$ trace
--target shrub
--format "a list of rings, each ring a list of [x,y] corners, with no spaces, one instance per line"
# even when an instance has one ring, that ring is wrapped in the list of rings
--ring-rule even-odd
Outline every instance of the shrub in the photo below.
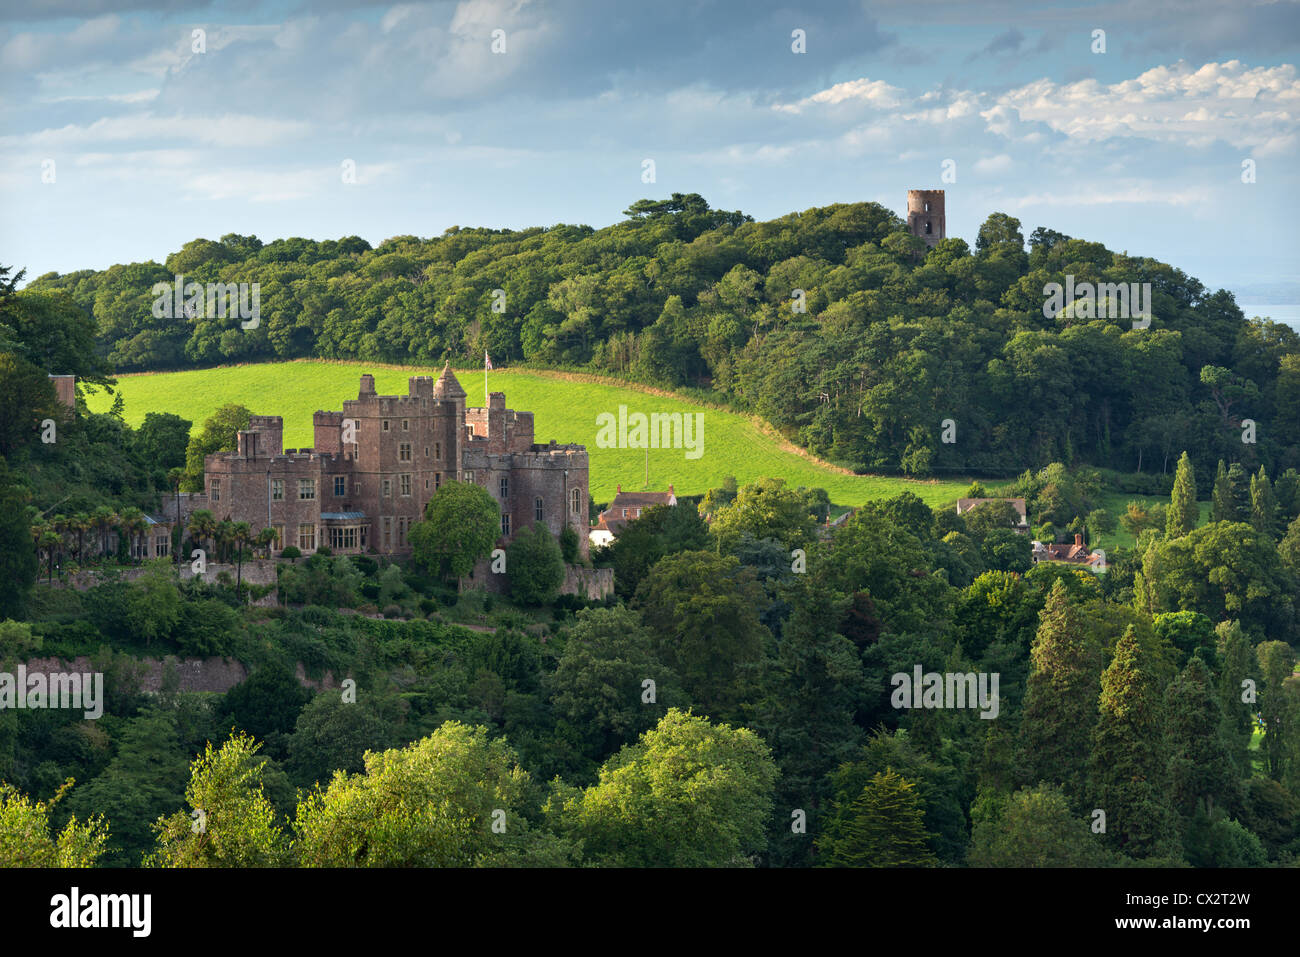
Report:
[[[379,566],[378,562],[373,559],[363,555],[355,555],[350,558],[353,565],[364,575],[368,577],[376,576]]]
[[[281,551],[281,558],[288,560],[294,560],[300,558],[302,554],[301,550],[297,546],[290,545]]]
[[[315,554],[323,556],[332,556],[332,550],[327,546],[322,546],[317,548]]]
[[[438,606],[438,602],[434,599],[425,597],[419,600],[419,607],[421,611],[426,614],[431,614],[437,610]]]
[[[395,604],[389,604],[384,607],[382,614],[387,619],[393,619],[401,617],[403,614],[401,607]]]

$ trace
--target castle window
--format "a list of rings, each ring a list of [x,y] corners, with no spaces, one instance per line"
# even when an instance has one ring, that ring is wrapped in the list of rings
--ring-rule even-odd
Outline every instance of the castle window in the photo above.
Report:
[[[424,487],[426,491],[429,489],[429,479],[425,477],[424,483]]]
[[[409,519],[403,517],[398,519],[398,546],[406,546],[406,535]]]
[[[383,547],[387,548],[391,547],[392,531],[392,521],[391,517],[384,517],[383,522]]]
[[[574,488],[571,493],[572,505],[572,512],[575,514],[581,514],[582,503],[581,492],[581,488]]]
[[[341,497],[346,494],[346,476],[334,476],[334,496]]]
[[[299,492],[298,496],[299,500],[314,500],[316,497],[316,483],[314,479],[299,479]]]
[[[215,502],[220,501],[220,488],[221,484],[219,478],[214,478],[210,480],[210,501]]]
[[[925,231],[926,235],[931,234],[932,230],[931,226],[931,222],[927,220],[925,224]]]
[[[284,544],[284,538],[285,526],[281,524],[271,525],[271,529],[274,537],[274,547],[278,548],[282,548]]]
[[[475,474],[473,470],[468,470],[464,472],[464,480],[466,483],[475,484]]]
[[[930,213],[930,204],[927,200],[924,204],[924,211],[928,213],[929,211]]]
[[[402,419],[402,431],[409,431],[409,419]]]
[[[314,551],[316,547],[316,536],[315,525],[310,523],[306,523],[298,525],[298,547],[304,551]]]
[[[411,449],[411,443],[407,442],[404,442],[399,444],[399,461],[410,462],[412,454]]]
[[[166,537],[160,537],[155,540],[155,557],[163,557],[169,555],[170,551],[170,539]]]
[[[385,478],[382,481],[382,497],[386,498],[391,497],[391,479]]]
[[[386,419],[382,421],[382,431],[387,432],[390,430],[390,425],[389,420]]]
[[[510,515],[507,513],[501,515],[501,527],[503,536],[510,536]]]
[[[429,457],[429,447],[426,446],[424,449],[424,457],[427,458]]]
[[[284,480],[280,479],[273,479],[271,483],[271,497],[273,501],[284,501]]]
[[[434,480],[434,491],[436,492],[440,488],[441,480],[441,472],[435,473]]]
[[[402,474],[400,477],[400,494],[404,497],[410,497],[412,485],[410,474]]]
[[[507,477],[501,477],[499,483],[500,498],[504,502],[508,497],[509,481]]]
[[[544,505],[543,500],[540,496],[535,499],[535,521],[541,523],[544,519]]]
[[[436,441],[434,446],[435,452],[435,460],[441,460],[441,443]]]

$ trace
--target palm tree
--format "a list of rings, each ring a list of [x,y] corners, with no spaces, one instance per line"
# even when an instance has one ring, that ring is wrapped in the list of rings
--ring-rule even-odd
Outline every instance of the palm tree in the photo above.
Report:
[[[92,518],[87,512],[78,512],[71,517],[69,524],[71,530],[77,534],[77,560],[79,564],[84,564],[84,534],[92,528]]]
[[[90,516],[93,527],[98,533],[99,544],[98,555],[102,559],[106,549],[106,538],[108,530],[115,525],[118,519],[114,512],[110,507],[102,505],[94,509]]]
[[[272,546],[276,540],[276,535],[274,529],[270,528],[263,528],[258,534],[254,542],[255,547],[265,550],[267,559],[271,558]]]
[[[61,566],[63,559],[63,555],[66,545],[66,536],[69,530],[69,520],[67,516],[59,514],[50,519],[50,526],[51,530],[57,537],[53,547],[57,550],[59,557],[59,565]]]
[[[245,545],[250,543],[252,539],[251,527],[249,523],[241,521],[231,524],[231,538],[236,548],[237,574],[236,595],[239,599],[242,579],[242,570],[243,550]]]
[[[216,527],[216,520],[211,510],[197,510],[189,517],[188,530],[192,538],[198,542],[201,548],[208,548],[208,542],[215,536]]]
[[[128,543],[128,556],[134,561],[134,547],[138,535],[149,527],[144,514],[139,508],[129,507],[122,510],[120,518],[120,528],[126,535]]]
[[[47,569],[48,573],[48,581],[52,583],[54,558],[55,551],[62,543],[62,537],[52,526],[47,524],[43,528],[38,543],[38,547],[46,552],[48,559]]]
[[[228,561],[230,546],[234,539],[234,524],[230,518],[226,518],[217,523],[214,539],[219,561]]]

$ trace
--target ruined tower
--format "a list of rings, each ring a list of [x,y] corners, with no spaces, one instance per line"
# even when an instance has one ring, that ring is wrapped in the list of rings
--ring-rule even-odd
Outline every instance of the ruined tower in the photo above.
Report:
[[[915,235],[923,239],[932,248],[942,239],[946,237],[944,190],[909,190],[907,196],[907,214],[909,230]]]

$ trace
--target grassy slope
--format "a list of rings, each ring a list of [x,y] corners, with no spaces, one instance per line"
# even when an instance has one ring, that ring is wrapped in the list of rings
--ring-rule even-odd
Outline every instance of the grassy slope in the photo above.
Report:
[[[534,412],[536,441],[578,442],[589,447],[591,491],[598,503],[612,498],[618,483],[631,490],[645,486],[646,451],[638,449],[603,449],[596,447],[596,416],[604,411],[617,415],[620,403],[631,412],[703,412],[703,456],[688,461],[683,450],[650,450],[650,486],[661,489],[672,483],[679,494],[700,494],[733,474],[741,484],[766,476],[784,477],[789,485],[824,487],[835,504],[857,505],[909,489],[933,507],[954,503],[969,484],[969,479],[914,481],[894,477],[856,476],[832,470],[790,449],[746,417],[672,397],[650,394],[626,387],[582,381],[530,371],[490,372],[489,387],[506,393],[508,407]],[[379,394],[407,394],[407,377],[419,374],[438,375],[439,368],[386,366],[377,364],[300,361],[120,377],[119,388],[125,401],[125,420],[138,427],[147,412],[173,412],[199,425],[220,405],[240,402],[256,414],[278,414],[284,417],[286,449],[312,446],[312,412],[341,409],[343,399],[356,398],[360,374],[372,372]],[[483,370],[455,370],[472,406],[483,402]],[[112,400],[102,392],[89,400],[92,411],[106,411]]]

